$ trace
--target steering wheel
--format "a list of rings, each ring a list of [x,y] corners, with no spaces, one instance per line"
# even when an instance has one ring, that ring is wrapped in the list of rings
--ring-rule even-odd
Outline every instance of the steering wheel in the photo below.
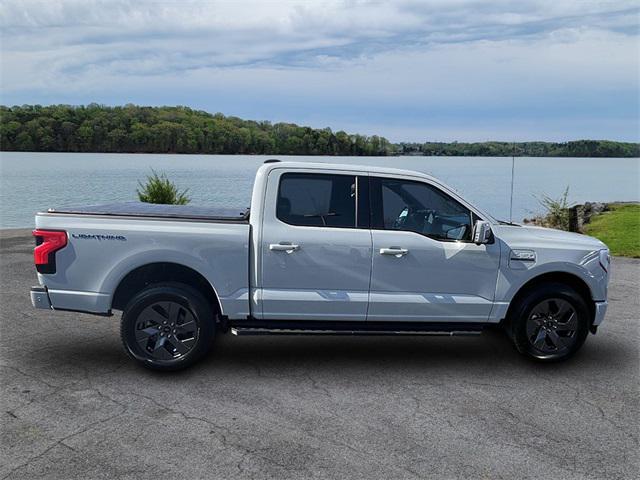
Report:
[[[394,222],[393,228],[397,229],[413,231],[423,233],[426,220],[431,211],[423,208],[418,208],[407,205],[400,213]]]

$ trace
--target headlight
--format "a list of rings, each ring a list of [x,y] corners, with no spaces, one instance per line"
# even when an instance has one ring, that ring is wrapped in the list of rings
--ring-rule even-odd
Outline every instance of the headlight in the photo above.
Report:
[[[605,272],[609,271],[611,259],[609,250],[607,249],[603,249],[599,251],[599,263],[602,268],[603,268]]]

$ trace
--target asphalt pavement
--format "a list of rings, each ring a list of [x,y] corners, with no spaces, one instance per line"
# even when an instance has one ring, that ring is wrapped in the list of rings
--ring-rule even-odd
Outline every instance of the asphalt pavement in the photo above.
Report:
[[[341,479],[485,478],[490,479],[636,479],[639,473],[640,260],[614,258],[609,311],[604,324],[573,359],[561,364],[539,365],[520,356],[500,331],[490,331],[478,337],[218,337],[212,354],[193,368],[171,374],[150,372],[127,359],[118,337],[119,315],[107,318],[74,313],[34,310],[29,301],[29,287],[37,282],[32,264],[33,242],[28,230],[0,231],[0,430],[0,479],[160,479],[322,478]]]

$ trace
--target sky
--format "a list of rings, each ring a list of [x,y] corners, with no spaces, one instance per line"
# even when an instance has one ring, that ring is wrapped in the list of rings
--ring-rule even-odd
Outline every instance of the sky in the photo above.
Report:
[[[492,1],[487,0],[307,1],[225,1],[59,0],[55,1],[3,0],[0,4],[0,103],[4,105],[37,104],[100,104],[185,105],[195,109],[256,120],[284,121],[357,133],[382,135],[393,141],[565,141],[585,138],[640,141],[640,6],[637,1],[547,0]]]

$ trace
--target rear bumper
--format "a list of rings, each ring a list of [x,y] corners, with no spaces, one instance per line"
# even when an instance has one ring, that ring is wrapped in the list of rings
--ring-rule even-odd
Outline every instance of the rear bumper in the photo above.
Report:
[[[34,308],[43,309],[52,309],[51,302],[46,287],[42,286],[32,286],[30,292],[31,302]]]
[[[608,305],[608,301],[602,301],[600,302],[594,302],[595,306],[595,312],[593,324],[595,326],[599,326],[603,322],[606,312]]]
[[[100,315],[111,315],[110,306],[110,295],[94,292],[55,290],[51,290],[44,286],[35,286],[31,288],[31,300],[34,307],[40,309],[48,309],[83,312]]]

